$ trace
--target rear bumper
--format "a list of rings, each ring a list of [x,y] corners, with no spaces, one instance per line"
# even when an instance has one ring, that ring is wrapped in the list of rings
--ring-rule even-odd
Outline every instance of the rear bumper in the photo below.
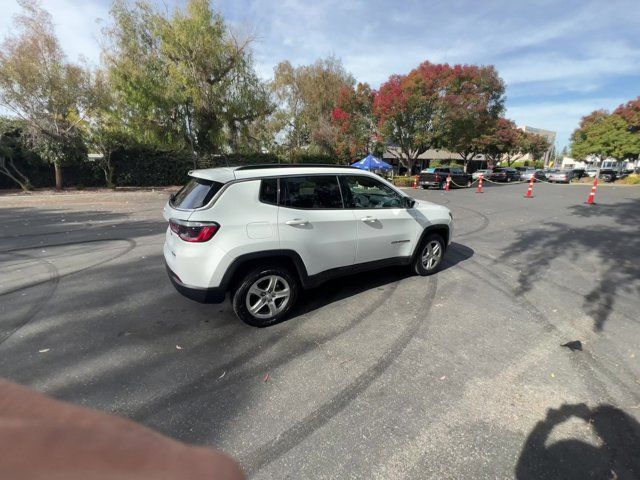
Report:
[[[203,288],[189,286],[184,284],[174,272],[166,265],[167,273],[171,282],[178,292],[190,299],[202,303],[221,303],[225,300],[226,294],[225,289],[221,287]]]

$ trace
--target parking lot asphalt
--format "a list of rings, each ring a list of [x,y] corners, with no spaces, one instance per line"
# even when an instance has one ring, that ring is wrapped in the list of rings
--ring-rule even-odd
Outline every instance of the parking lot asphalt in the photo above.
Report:
[[[0,376],[31,386],[54,397],[126,416],[180,440],[219,447],[239,460],[251,478],[520,478],[634,478],[640,475],[640,188],[609,186],[599,187],[595,205],[584,205],[591,187],[574,185],[536,185],[533,199],[525,199],[526,184],[518,184],[447,192],[407,190],[410,195],[449,206],[454,215],[455,233],[442,270],[432,277],[411,276],[405,269],[395,268],[340,279],[305,293],[290,320],[264,330],[248,327],[235,318],[229,304],[201,305],[180,296],[167,280],[161,251],[166,225],[160,213],[168,192],[82,192],[60,195],[0,196]],[[580,339],[582,351],[560,346]]]

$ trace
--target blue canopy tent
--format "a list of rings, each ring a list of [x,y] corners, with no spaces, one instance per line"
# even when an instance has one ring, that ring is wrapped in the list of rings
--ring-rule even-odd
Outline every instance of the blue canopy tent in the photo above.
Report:
[[[371,171],[374,170],[392,170],[393,168],[391,165],[381,160],[370,154],[368,156],[361,160],[352,164],[352,166],[365,170]]]

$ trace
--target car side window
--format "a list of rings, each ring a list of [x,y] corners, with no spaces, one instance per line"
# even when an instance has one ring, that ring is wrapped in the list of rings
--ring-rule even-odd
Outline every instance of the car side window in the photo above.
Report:
[[[342,198],[338,181],[337,176],[310,175],[308,176],[284,177],[280,178],[280,205],[286,207],[304,209],[334,209],[343,208]]]
[[[364,209],[391,208],[399,208],[403,206],[403,199],[401,195],[383,183],[373,178],[362,175],[352,176],[341,176],[341,184],[345,198],[345,204],[347,208]]]
[[[278,178],[267,178],[262,180],[261,179],[261,183],[259,197],[259,201],[263,203],[274,205],[278,204]]]

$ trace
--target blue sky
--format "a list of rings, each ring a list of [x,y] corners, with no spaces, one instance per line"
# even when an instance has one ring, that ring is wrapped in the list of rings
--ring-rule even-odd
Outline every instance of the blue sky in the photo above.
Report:
[[[331,54],[339,57],[358,81],[365,81],[376,87],[394,73],[405,73],[423,61],[495,65],[507,84],[507,115],[518,123],[558,131],[558,147],[565,145],[581,116],[599,108],[613,109],[619,104],[640,95],[640,0],[578,1],[494,1],[490,0],[446,1],[337,0],[317,1],[289,0],[226,0],[214,3],[214,7],[222,12],[235,30],[255,34],[254,54],[257,70],[262,77],[269,78],[277,62],[288,58],[293,64],[305,64]],[[61,42],[71,59],[76,60],[81,55],[94,63],[98,63],[101,26],[108,20],[109,0],[43,0],[43,5],[52,13]],[[11,17],[19,10],[16,0],[0,0],[0,38],[10,31]],[[182,3],[178,0],[164,0],[170,9]]]

